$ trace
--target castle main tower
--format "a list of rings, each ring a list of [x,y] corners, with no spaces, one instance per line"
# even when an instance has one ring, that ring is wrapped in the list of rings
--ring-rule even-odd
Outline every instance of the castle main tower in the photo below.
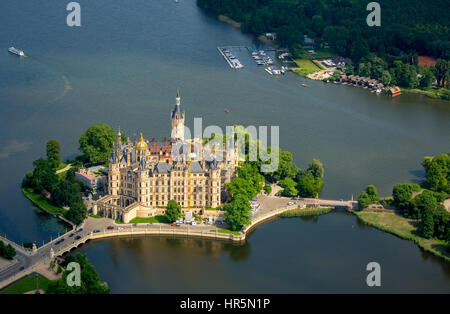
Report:
[[[180,109],[181,101],[179,93],[179,90],[177,90],[176,103],[175,107],[172,112],[171,115],[171,128],[172,126],[171,136],[172,140],[184,140],[184,131],[185,111],[181,112],[181,107]]]

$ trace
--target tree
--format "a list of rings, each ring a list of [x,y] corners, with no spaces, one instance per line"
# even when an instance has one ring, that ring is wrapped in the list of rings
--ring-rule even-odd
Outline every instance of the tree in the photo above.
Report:
[[[0,256],[5,258],[6,259],[11,260],[15,257],[16,253],[15,249],[9,244],[5,245],[2,240],[1,242],[0,240]]]
[[[63,272],[62,279],[55,281],[50,282],[46,291],[47,294],[109,294],[110,291],[106,283],[100,281],[98,274],[93,265],[89,263],[85,254],[77,253],[74,257],[70,257],[69,261],[77,263],[80,265],[81,275],[80,273],[81,282],[80,286],[73,285],[72,287],[67,284],[67,278],[71,273],[72,271],[67,270]]]
[[[425,190],[414,198],[414,205],[416,206],[411,206],[407,214],[407,217],[411,218],[416,219],[420,218],[424,212],[429,211],[433,211],[436,209],[437,205],[437,201],[435,197],[433,192]]]
[[[298,190],[296,188],[296,183],[292,178],[288,177],[287,177],[284,179],[279,181],[279,185],[284,188],[284,189],[281,194],[283,196],[292,197],[297,195],[298,194]]]
[[[269,180],[273,182],[276,181],[281,180],[287,177],[289,177],[293,178],[297,175],[298,169],[293,160],[292,154],[290,152],[279,149],[279,158],[278,167],[276,171],[271,175],[267,176]]]
[[[94,163],[107,160],[112,152],[112,147],[116,140],[117,136],[112,128],[108,125],[100,123],[90,126],[84,134],[80,137],[79,141],[80,147],[79,146],[80,151],[84,154],[87,160]]]
[[[232,198],[234,198],[238,195],[242,195],[249,200],[257,194],[261,192],[264,182],[264,177],[259,172],[257,164],[251,162],[247,162],[237,169],[238,176],[234,178],[231,182],[225,184]]]
[[[45,189],[51,193],[55,189],[58,183],[58,177],[55,173],[54,169],[51,165],[48,160],[41,158],[33,162],[34,169],[32,175],[26,180],[29,180],[29,185],[33,188],[35,192],[40,193]]]
[[[436,64],[435,67],[436,72],[435,74],[437,81],[438,86],[443,87],[444,87],[446,81],[447,85],[450,80],[450,70],[449,61],[441,59],[438,59]]]
[[[249,201],[244,197],[240,195],[233,199],[230,203],[224,205],[225,216],[225,220],[230,226],[232,230],[236,231],[241,229],[245,225],[250,224],[251,220],[250,216],[251,212],[251,207]]]
[[[360,210],[362,210],[371,204],[372,204],[371,198],[370,197],[366,191],[362,191],[359,197],[358,198],[358,206]]]
[[[378,203],[378,201],[379,201],[376,187],[374,185],[370,185],[366,187],[366,192],[369,197],[371,201],[371,203]]]
[[[384,70],[382,73],[381,77],[381,81],[385,86],[389,86],[392,80],[392,78],[389,72],[389,71]]]
[[[323,165],[320,160],[314,159],[313,158],[307,170],[315,177],[313,178],[321,178],[321,180],[324,176],[324,170]]]
[[[450,193],[450,154],[443,154],[438,156],[432,157],[425,157],[421,165],[425,168],[426,176],[425,186],[429,189],[436,192],[443,192]]]
[[[414,205],[412,201],[412,196],[414,189],[413,185],[405,183],[406,184],[398,184],[394,185],[393,192],[394,203],[397,208],[402,210],[406,210],[407,211]]]
[[[74,182],[69,181],[64,179],[53,192],[51,196],[51,200],[53,204],[59,207],[70,206],[75,203],[81,203],[82,201],[80,185]]]
[[[263,188],[267,194],[270,194],[272,191],[272,187],[269,185],[265,185]]]
[[[300,171],[298,175],[297,174],[297,179],[299,194],[302,197],[307,197],[314,198],[318,197],[322,189],[323,183],[323,182],[321,178],[315,178],[311,172],[309,171]]]
[[[166,216],[169,220],[169,221],[173,222],[180,218],[182,216],[181,211],[181,206],[174,200],[169,200],[169,201],[166,208]]]
[[[422,70],[422,77],[420,80],[420,86],[426,88],[431,87],[435,79],[436,79],[432,70],[432,67],[428,66],[424,66]]]
[[[83,202],[77,202],[72,204],[71,205],[69,211],[65,213],[65,218],[77,225],[81,224],[86,218],[87,216],[87,209]]]
[[[433,236],[434,232],[434,216],[433,209],[426,209],[422,214],[422,220],[419,229],[421,236],[425,238],[430,238]]]
[[[47,142],[46,147],[46,151],[47,159],[51,166],[54,169],[58,167],[60,163],[60,151],[61,151],[59,142],[55,139],[52,139]]]

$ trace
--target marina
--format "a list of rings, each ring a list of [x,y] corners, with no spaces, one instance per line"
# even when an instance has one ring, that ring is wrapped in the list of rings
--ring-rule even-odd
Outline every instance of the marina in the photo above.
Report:
[[[290,69],[286,66],[282,66],[281,68],[274,68],[274,59],[266,53],[270,52],[281,53],[278,57],[279,61],[287,62],[286,58],[291,55],[289,53],[283,50],[271,49],[267,49],[261,50],[253,49],[247,46],[227,46],[225,47],[217,47],[218,50],[227,62],[230,67],[235,69],[239,69],[244,67],[240,60],[232,53],[231,49],[235,48],[238,49],[246,49],[250,54],[253,59],[258,66],[265,66],[265,70],[268,74],[276,76],[283,74]]]

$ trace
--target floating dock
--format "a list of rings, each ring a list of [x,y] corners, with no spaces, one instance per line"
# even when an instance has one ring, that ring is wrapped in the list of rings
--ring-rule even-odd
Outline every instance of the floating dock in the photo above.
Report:
[[[220,53],[224,58],[226,60],[230,67],[236,69],[243,68],[243,66],[238,59],[226,49],[231,47],[217,47],[217,48]]]

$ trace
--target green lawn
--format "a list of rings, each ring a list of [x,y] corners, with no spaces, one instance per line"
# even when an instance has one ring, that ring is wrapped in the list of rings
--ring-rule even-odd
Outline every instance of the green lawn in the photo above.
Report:
[[[57,171],[65,168],[68,164],[66,163],[60,163],[59,165],[55,170]]]
[[[436,88],[415,89],[411,89],[404,88],[400,89],[404,92],[415,93],[422,94],[427,96],[431,98],[438,99],[450,100],[450,90],[443,88],[436,89]]]
[[[296,209],[288,211],[285,212],[280,214],[279,216],[283,218],[297,217],[304,216],[310,216],[326,214],[332,211],[332,208],[303,208],[301,209]]]
[[[300,69],[301,70],[295,70],[296,73],[300,75],[305,76],[308,74],[316,72],[321,70],[319,67],[310,60],[308,59],[295,59],[295,62]]]
[[[445,241],[434,239],[426,239],[419,236],[417,232],[418,220],[408,219],[391,212],[375,211],[354,211],[353,213],[361,220],[367,224],[395,235],[401,238],[413,241],[426,251],[450,261],[450,251],[447,249]]]
[[[130,221],[130,223],[170,223],[169,219],[166,216],[162,215],[157,215],[157,216],[145,218],[135,218]]]
[[[103,218],[103,216],[97,215],[89,214],[90,217],[98,219]]]
[[[239,231],[235,231],[228,229],[216,229],[218,230],[213,229],[215,230],[210,230],[210,232],[215,232],[228,234],[240,235],[240,232]]]
[[[65,210],[50,203],[50,201],[39,194],[34,193],[31,188],[23,188],[22,190],[25,196],[29,199],[39,208],[51,214],[56,216],[60,215],[63,216],[66,211]]]
[[[321,49],[316,49],[314,55],[308,52],[309,55],[314,59],[327,59],[335,57],[336,55],[332,49],[330,48],[323,48]]]
[[[22,294],[29,291],[34,290],[36,287],[36,280],[35,275],[34,273],[22,279],[8,287],[7,287],[2,290],[0,290],[0,294]],[[52,281],[48,279],[40,274],[38,274],[38,277],[39,289],[46,291],[49,283]]]

